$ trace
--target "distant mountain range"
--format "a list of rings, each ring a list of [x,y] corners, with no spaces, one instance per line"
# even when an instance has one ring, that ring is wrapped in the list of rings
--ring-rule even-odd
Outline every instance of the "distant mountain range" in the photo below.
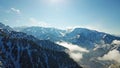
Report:
[[[59,43],[65,42],[75,45],[76,45],[80,47],[85,48],[90,51],[87,53],[83,53],[78,51],[80,50],[77,50],[78,53],[75,52],[75,54],[79,54],[79,53],[83,55],[82,56],[82,59],[79,59],[79,62],[76,62],[80,65],[81,65],[86,68],[107,68],[117,63],[119,64],[119,62],[118,62],[113,58],[107,59],[103,58],[110,53],[116,51],[120,52],[120,42],[119,44],[115,44],[120,41],[120,37],[109,34],[103,32],[99,32],[95,30],[91,30],[84,28],[77,28],[69,30],[62,30],[54,28],[50,28],[38,27],[26,27],[22,28],[18,27],[20,28],[15,28],[13,29],[19,32],[23,32],[29,34],[27,35],[32,35],[41,40],[49,40],[53,42],[61,42]],[[116,55],[115,56],[117,56],[118,60],[120,60],[119,58],[118,58],[120,54],[118,55]],[[112,57],[114,57],[114,56],[115,55],[109,55]],[[77,55],[77,56],[81,56],[81,55]],[[66,44],[65,47],[67,46]]]
[[[0,24],[0,66],[11,68],[17,67],[22,68],[66,68],[81,68],[82,65],[82,68],[113,68],[117,67],[119,68],[120,60],[120,37],[109,34],[102,32],[97,31],[84,28],[79,28],[63,30],[55,28],[35,27],[36,26],[28,27],[20,27],[12,28],[1,23]]]
[[[98,44],[100,44],[103,40],[105,44],[111,44],[113,40],[120,40],[120,37],[114,36],[103,32],[99,32],[94,30],[90,30],[85,28],[76,28],[72,30],[62,30],[54,28],[50,28],[38,27],[30,27],[22,28],[18,27],[20,28],[14,28],[15,30],[26,33],[30,35],[32,35],[39,39],[44,40],[49,40],[53,42],[61,41],[65,41],[70,43],[78,45],[89,49],[93,49],[95,46],[93,45]]]
[[[40,40],[31,35],[27,35],[26,33],[21,32],[17,32],[13,30],[13,29],[8,26],[3,25],[5,24],[0,23],[0,67],[3,68],[81,68],[81,66],[77,64],[74,60],[69,57],[69,56],[65,51],[65,50],[69,51],[70,50],[66,48],[48,40]]]

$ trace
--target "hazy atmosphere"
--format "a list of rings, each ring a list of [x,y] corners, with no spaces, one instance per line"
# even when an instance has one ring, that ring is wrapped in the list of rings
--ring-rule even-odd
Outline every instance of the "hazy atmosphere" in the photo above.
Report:
[[[87,28],[101,31],[117,35],[120,35],[120,30],[119,32],[120,26],[120,0],[0,0],[0,22],[1,22],[12,27],[23,26],[35,26],[50,27],[54,27],[62,29],[70,28],[79,27]]]
[[[0,68],[120,68],[120,0],[0,0]]]

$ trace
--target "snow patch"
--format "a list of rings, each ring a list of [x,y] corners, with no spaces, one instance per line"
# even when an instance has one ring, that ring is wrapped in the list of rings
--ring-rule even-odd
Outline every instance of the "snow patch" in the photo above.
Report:
[[[108,35],[105,35],[107,34],[103,35],[103,39]]]
[[[101,47],[99,46],[94,46],[96,47],[92,50],[95,51],[99,48]]]
[[[77,38],[80,38],[80,35],[77,35]]]
[[[59,33],[63,36],[67,35],[65,33],[61,32]]]

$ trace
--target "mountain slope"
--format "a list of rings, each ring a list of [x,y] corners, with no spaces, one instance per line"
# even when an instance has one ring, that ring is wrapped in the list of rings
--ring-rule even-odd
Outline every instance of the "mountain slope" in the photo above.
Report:
[[[14,30],[26,33],[30,35],[32,35],[42,40],[46,40],[55,41],[59,41],[63,35],[64,32],[65,34],[65,30],[62,30],[54,28],[50,28],[38,27],[30,27],[24,28],[26,27],[22,28],[19,27],[17,28],[18,27],[14,28]]]
[[[65,35],[64,38],[67,39],[65,40],[74,44],[76,44],[80,46],[85,47],[89,49],[93,49],[94,48],[96,44],[101,44],[102,42],[102,41],[106,44],[111,44],[113,40],[120,40],[120,37],[117,37],[106,33],[100,32],[94,30],[90,30],[85,28],[75,28],[73,31]]]
[[[112,43],[117,40],[118,41],[120,41],[120,37],[119,37],[109,34],[103,32],[99,32],[94,30],[90,30],[85,28],[76,28],[72,30],[63,30],[62,34],[61,31],[60,31],[56,29],[55,28],[52,32],[46,28],[42,27],[43,28],[39,27],[40,28],[36,27],[36,29],[34,29],[35,27],[34,28],[32,27],[27,28],[27,27],[21,30],[20,31],[24,32],[30,35],[36,36],[39,39],[47,39],[46,37],[42,38],[42,36],[47,35],[49,35],[47,36],[52,38],[48,39],[49,40],[53,42],[55,42],[64,43],[63,46],[73,49],[75,48],[73,47],[76,47],[75,50],[77,51],[73,52],[72,56],[76,57],[77,54],[77,58],[81,58],[79,59],[77,59],[78,64],[83,65],[83,67],[88,68],[107,68],[111,65],[116,63],[116,59],[111,58],[106,60],[103,60],[105,55],[110,54],[108,53],[114,52],[114,49],[116,53],[120,52],[120,48],[119,44],[117,45]],[[87,48],[88,52],[86,53],[79,52],[78,48],[85,47],[81,49]],[[54,32],[56,32],[56,30],[59,35],[58,35]],[[118,55],[114,55],[118,57],[120,56]],[[65,44],[64,42],[68,43],[69,44]],[[35,35],[34,32],[31,31],[35,31]],[[119,57],[118,60],[120,60]],[[100,58],[102,59],[97,59]],[[76,46],[80,46],[78,47]],[[112,61],[110,60],[112,59]]]
[[[67,55],[64,51],[64,49],[67,49],[63,47],[53,43],[51,45],[51,42],[46,40],[47,41],[41,40],[43,41],[39,42],[40,40],[37,39],[32,36],[28,35],[27,35],[24,33],[12,31],[7,31],[10,29],[2,28],[0,30],[0,59],[2,66],[0,67],[7,68],[81,68],[79,65],[70,58],[69,59],[69,55]],[[51,47],[44,47],[49,45],[51,46]],[[50,48],[52,47],[53,47],[54,48]],[[58,49],[53,49],[56,48]],[[42,43],[43,42],[45,43]]]
[[[18,28],[14,29],[25,33],[26,33],[30,35],[32,35],[38,38],[38,39],[47,40],[54,41],[52,42],[64,41],[74,44],[90,49],[93,49],[95,46],[95,44],[101,44],[103,40],[105,43],[106,44],[111,44],[113,40],[120,40],[120,37],[117,37],[106,33],[100,32],[94,30],[90,30],[85,28],[75,28],[75,29],[71,31],[63,30],[52,28],[36,27],[25,27],[27,28],[22,28],[16,29]]]

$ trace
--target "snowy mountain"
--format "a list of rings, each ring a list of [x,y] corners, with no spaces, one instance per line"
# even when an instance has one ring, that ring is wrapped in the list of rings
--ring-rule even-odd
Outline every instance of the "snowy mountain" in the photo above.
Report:
[[[0,22],[0,29],[5,29],[9,31],[13,31],[13,29],[11,27],[7,26],[6,26]]]
[[[30,35],[32,35],[39,39],[45,40],[49,40],[53,42],[59,42],[58,44],[68,48],[68,49],[72,50],[70,54],[70,56],[74,57],[73,59],[80,65],[81,65],[85,68],[106,68],[111,67],[111,68],[115,66],[114,64],[115,64],[119,65],[119,61],[116,60],[120,60],[118,57],[120,56],[120,44],[118,44],[120,40],[120,37],[109,34],[103,32],[99,32],[94,30],[90,30],[85,28],[76,28],[72,30],[63,30],[52,28],[36,27],[25,27],[27,28],[22,28],[16,29],[22,32],[26,33]],[[116,53],[116,55],[110,55],[113,54]],[[118,59],[114,59],[114,57],[116,58]],[[108,57],[111,56],[111,58]],[[105,59],[108,58],[110,59]]]
[[[30,27],[24,28],[26,27],[22,28],[19,27],[17,28],[18,27],[14,28],[14,30],[26,33],[30,35],[32,35],[40,39],[41,40],[46,40],[55,41],[59,41],[62,37],[65,32],[65,30],[62,30],[54,28],[50,28],[38,27]]]
[[[37,39],[34,37],[30,35],[25,34],[25,33],[13,31],[12,28],[9,28],[2,24],[2,25],[0,24],[1,28],[0,26],[0,67],[7,68],[82,68],[74,61],[73,61],[65,51],[66,50],[70,51],[67,48],[60,46],[50,41],[46,40],[41,40]]]
[[[100,32],[94,30],[90,30],[85,28],[75,28],[73,31],[65,35],[64,38],[67,40],[65,41],[70,41],[72,43],[86,48],[90,49],[95,47],[95,44],[101,44],[102,42],[102,41],[106,44],[111,44],[113,40],[120,40],[120,37],[117,37],[106,33]]]
[[[106,44],[111,44],[113,40],[120,40],[120,37],[114,36],[106,33],[100,32],[94,30],[90,30],[85,28],[76,28],[71,31],[65,30],[63,30],[52,28],[36,27],[27,27],[25,28],[21,28],[17,29],[17,28],[14,30],[20,31],[26,33],[30,35],[32,35],[39,39],[45,40],[49,40],[55,42],[60,41],[64,41],[74,44],[90,49],[93,49],[95,46],[95,44],[99,44],[102,43],[103,40]]]
[[[99,44],[96,45],[96,46],[93,50],[89,51],[89,53],[83,55],[83,58],[79,64],[83,64],[85,67],[90,68],[107,68],[112,65],[117,64],[119,64],[120,62],[119,63],[120,57],[119,59],[120,55],[120,49],[119,51],[120,46],[120,42],[119,44],[113,43],[117,40],[115,40],[111,43],[113,44],[105,44],[105,43],[97,45]]]

